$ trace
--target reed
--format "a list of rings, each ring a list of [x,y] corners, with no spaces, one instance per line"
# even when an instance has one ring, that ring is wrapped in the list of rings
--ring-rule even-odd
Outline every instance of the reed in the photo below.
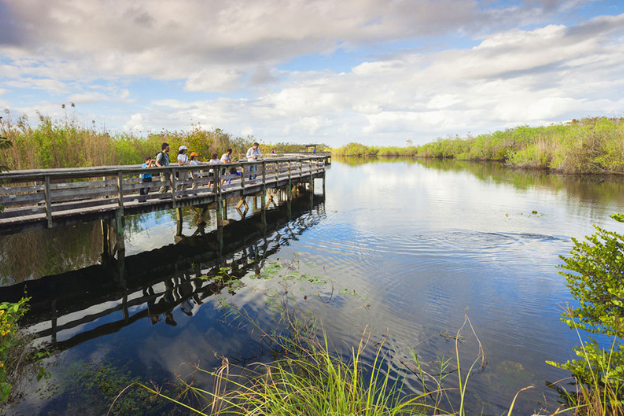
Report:
[[[235,137],[221,129],[205,130],[196,124],[187,131],[163,131],[145,136],[137,136],[131,133],[120,133],[112,135],[104,129],[83,125],[75,118],[69,117],[64,120],[53,120],[49,117],[39,115],[38,124],[32,125],[25,115],[14,120],[7,109],[4,117],[0,119],[0,136],[14,145],[6,150],[1,164],[13,170],[80,167],[140,164],[145,156],[153,156],[159,151],[163,142],[169,142],[171,149],[171,155],[174,160],[178,147],[183,144],[199,154],[202,159],[207,159],[213,152],[224,153],[227,148],[232,148],[235,156],[244,154],[256,139],[252,137]]]

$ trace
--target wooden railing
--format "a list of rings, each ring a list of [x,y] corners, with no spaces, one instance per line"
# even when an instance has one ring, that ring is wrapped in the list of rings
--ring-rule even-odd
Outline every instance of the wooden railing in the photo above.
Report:
[[[184,205],[190,205],[194,202],[213,202],[215,195],[224,198],[239,195],[243,196],[270,187],[280,186],[292,181],[306,181],[324,172],[325,156],[315,156],[302,158],[283,158],[252,162],[247,161],[227,164],[188,166],[171,165],[167,167],[143,169],[135,166],[120,166],[29,171],[13,171],[0,175],[0,205],[4,205],[4,211],[0,213],[0,230],[8,223],[46,219],[48,227],[52,227],[54,219],[66,216],[77,216],[90,212],[119,210],[123,215],[124,209],[151,206],[154,211],[159,205],[163,209],[174,208],[184,200]],[[152,174],[152,182],[144,182],[139,175]],[[140,195],[140,189],[149,189],[148,195]],[[195,178],[190,178],[193,171]]]

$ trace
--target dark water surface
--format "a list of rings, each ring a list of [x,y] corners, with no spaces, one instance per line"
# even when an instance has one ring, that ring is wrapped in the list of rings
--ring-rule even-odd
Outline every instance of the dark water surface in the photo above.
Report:
[[[185,210],[184,239],[176,238],[176,219],[174,211],[127,218],[125,262],[101,266],[102,241],[99,223],[0,238],[0,295],[3,300],[15,298],[25,286],[33,297],[32,330],[40,333],[43,341],[54,341],[57,351],[50,360],[52,377],[45,386],[30,386],[20,405],[9,410],[16,414],[85,414],[101,412],[102,378],[141,378],[162,383],[190,370],[181,364],[191,362],[211,370],[220,364],[215,351],[236,363],[269,359],[257,345],[258,335],[236,325],[224,312],[223,303],[235,304],[266,326],[272,322],[266,296],[287,289],[302,309],[313,311],[336,347],[345,351],[356,345],[367,327],[375,343],[388,336],[383,348],[391,358],[393,378],[404,373],[402,362],[411,362],[411,350],[418,354],[425,368],[433,374],[441,357],[455,358],[454,336],[467,313],[487,356],[487,367],[471,376],[468,385],[469,414],[497,415],[508,409],[517,391],[532,384],[536,388],[521,394],[515,414],[527,414],[542,407],[556,409],[557,395],[545,383],[567,377],[567,373],[545,364],[546,360],[563,361],[569,358],[578,336],[559,321],[560,304],[573,301],[556,267],[572,247],[570,239],[593,233],[592,223],[624,233],[624,227],[609,218],[610,214],[624,211],[624,188],[621,178],[571,177],[505,169],[499,165],[444,161],[348,159],[334,162],[327,174],[326,192],[323,198],[319,179],[313,204],[306,194],[298,199],[290,220],[283,204],[267,213],[267,229],[263,232],[258,212],[251,207],[244,220],[230,207],[221,248],[215,230],[214,211],[203,216],[205,224],[198,228],[198,215]],[[213,273],[222,264],[234,267],[233,276],[242,280],[231,289],[195,278]],[[467,332],[459,345],[462,365],[469,366],[476,356],[477,340]],[[313,282],[284,281],[284,269],[314,277]],[[163,413],[166,409],[150,404],[124,414]],[[423,390],[416,377],[407,375],[407,389],[415,394]],[[90,386],[84,373],[98,374],[99,386]],[[447,387],[457,387],[456,372],[446,378]],[[373,359],[373,347],[364,356]]]

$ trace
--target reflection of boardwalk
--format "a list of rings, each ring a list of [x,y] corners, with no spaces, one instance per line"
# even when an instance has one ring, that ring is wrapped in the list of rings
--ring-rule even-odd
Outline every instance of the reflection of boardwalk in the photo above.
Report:
[[[306,183],[314,187],[314,178],[324,178],[326,156],[278,158],[261,162],[243,162],[214,166],[176,166],[149,169],[154,181],[147,184],[142,182],[139,176],[148,170],[132,167],[112,167],[18,171],[0,174],[0,181],[8,182],[0,188],[0,203],[7,207],[0,215],[0,235],[75,224],[89,221],[115,219],[120,226],[125,215],[130,215],[202,204],[218,203],[216,209],[220,212],[220,204],[224,199],[266,194],[267,190],[282,188],[290,194],[293,185]],[[150,187],[150,192],[145,198],[145,202],[139,202],[139,190]],[[197,173],[197,179],[184,179],[190,171]],[[162,185],[167,189],[165,193],[156,193]]]
[[[197,277],[215,275],[223,265],[233,268],[232,276],[240,276],[259,264],[257,260],[274,254],[282,246],[318,221],[323,208],[322,197],[316,197],[314,203],[316,209],[311,211],[307,202],[302,206],[293,201],[293,216],[288,220],[286,206],[265,212],[265,222],[260,214],[241,221],[233,221],[222,229],[194,237],[187,237],[177,244],[127,257],[120,251],[119,258],[110,260],[108,264],[92,266],[79,270],[43,278],[0,289],[0,298],[7,301],[17,301],[26,291],[31,298],[31,310],[27,316],[27,324],[39,338],[51,340],[59,349],[66,349],[91,339],[116,332],[145,317],[160,325],[173,325],[171,311],[179,307],[187,314],[206,299],[228,287],[228,280],[204,280]],[[73,334],[82,325],[93,329]],[[108,321],[117,315],[117,319],[101,325],[96,324],[101,319]]]

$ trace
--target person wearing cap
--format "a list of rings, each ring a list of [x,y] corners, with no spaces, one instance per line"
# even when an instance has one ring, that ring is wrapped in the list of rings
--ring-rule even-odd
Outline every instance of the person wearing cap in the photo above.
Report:
[[[184,166],[189,165],[190,161],[187,155],[188,147],[183,145],[179,147],[178,157],[177,158],[179,166]],[[185,171],[178,172],[177,178],[181,182],[186,181],[187,177],[187,172]],[[182,183],[176,186],[176,191],[182,191],[186,190],[186,183]]]
[[[200,162],[198,159],[198,154],[194,152],[190,152],[190,158],[189,165],[191,166],[206,165],[210,164],[207,162]],[[191,173],[190,173],[193,183],[191,190],[197,190],[198,188],[199,171],[191,171]]]

